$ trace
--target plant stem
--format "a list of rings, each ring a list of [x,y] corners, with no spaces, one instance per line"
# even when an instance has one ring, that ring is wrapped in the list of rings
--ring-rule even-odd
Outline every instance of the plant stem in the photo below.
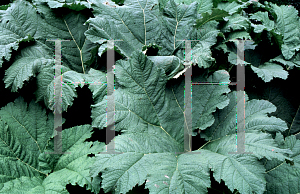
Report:
[[[229,73],[234,65],[233,65],[229,68],[228,73]]]

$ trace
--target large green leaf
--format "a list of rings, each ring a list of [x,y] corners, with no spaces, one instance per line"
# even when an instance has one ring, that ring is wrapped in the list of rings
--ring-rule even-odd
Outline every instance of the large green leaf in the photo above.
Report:
[[[183,149],[183,140],[177,143],[169,137],[161,133],[149,124],[141,129],[133,131],[129,128],[137,123],[130,126],[121,126],[127,129],[125,133],[118,136],[114,139],[115,147],[115,151],[121,154],[97,154],[95,163],[92,165],[90,173],[92,177],[97,177],[100,172],[102,173],[102,181],[101,185],[105,192],[112,191],[115,193],[125,193],[132,189],[136,184],[141,185],[146,181],[145,187],[149,189],[149,193],[157,193],[163,191],[166,193],[195,193],[199,192],[206,193],[210,183],[209,169],[214,172],[213,176],[220,184],[221,178],[232,192],[236,189],[241,193],[264,193],[266,186],[266,181],[264,176],[265,168],[259,161],[261,158],[284,160],[293,160],[283,154],[292,153],[289,149],[280,149],[270,134],[259,131],[260,125],[254,120],[251,129],[246,132],[245,141],[245,151],[254,153],[252,155],[238,154],[229,154],[228,152],[236,150],[236,135],[228,133],[217,139],[209,141],[199,151],[195,151],[182,154],[177,153]],[[260,116],[255,107],[253,108],[252,103],[247,106],[251,108],[250,117],[255,119]],[[235,115],[227,115],[223,120],[235,120]],[[172,131],[182,132],[182,127],[175,128],[175,124]],[[230,93],[231,101],[235,102],[234,93]],[[143,109],[139,103],[138,108]],[[134,91],[138,91],[137,86]],[[227,111],[226,107],[222,110]],[[178,120],[174,119],[173,123]]]
[[[53,132],[53,123],[54,119],[53,114],[47,116],[46,111],[41,109],[38,105],[31,102],[28,107],[22,98],[17,98],[14,103],[9,103],[8,105],[0,109],[0,127],[1,133],[0,149],[1,159],[0,158],[1,165],[1,185],[0,193],[9,193],[6,189],[7,185],[11,184],[24,176],[33,180],[32,185],[36,180],[34,177],[38,178],[46,175],[40,171],[38,160],[39,154],[44,152],[48,140],[51,136]],[[24,185],[25,189],[28,185]]]
[[[248,101],[248,97],[246,94],[245,99],[245,131],[252,130],[259,130],[265,132],[281,132],[286,131],[287,127],[286,123],[282,120],[278,118],[274,117],[269,117],[265,114],[277,111],[276,110],[276,107],[271,103],[265,100],[254,100]],[[222,110],[217,112],[214,116],[215,116],[215,120],[214,124],[203,132],[201,136],[208,140],[212,140],[220,138],[226,135],[236,133],[236,108],[237,104],[244,103],[244,99],[241,99],[241,101],[236,102],[236,92],[232,92],[227,96],[230,100],[229,105]]]
[[[213,6],[213,1],[211,0],[198,0],[194,1],[188,0],[174,0],[175,3],[180,4],[190,5],[191,4],[194,2],[198,2],[197,13],[201,14],[205,12],[207,12],[211,13]],[[159,0],[159,6],[160,10],[164,10],[163,9],[170,0]]]
[[[292,153],[287,156],[292,157],[293,161],[291,162],[283,161],[279,161],[275,159],[270,161],[266,161],[265,166],[267,171],[265,176],[267,181],[267,190],[266,194],[274,194],[287,193],[285,194],[299,193],[300,191],[300,140],[297,140],[294,135],[286,137],[285,140],[283,137],[279,132],[276,136],[276,140],[281,148],[286,148],[291,149]]]
[[[160,55],[171,55],[177,49],[183,46],[184,48],[184,43],[183,39],[197,40],[190,37],[194,34],[195,30],[192,25],[194,24],[198,16],[197,11],[197,3],[195,2],[189,5],[180,4],[178,5],[172,0],[170,0],[166,5],[159,18],[162,23],[162,30],[161,35],[158,40],[158,44],[163,48],[159,52]]]
[[[11,50],[17,50],[20,42],[28,40],[31,37],[39,37],[40,34],[38,32],[41,27],[41,19],[36,12],[33,6],[28,3],[29,2],[23,1],[16,1],[16,3],[12,3],[10,7],[6,11],[1,14],[0,27],[0,68],[2,67],[2,63],[4,62],[3,58],[8,61],[10,60],[11,56]]]
[[[152,168],[156,168],[160,165],[152,163],[160,156],[170,155],[167,153],[163,154],[163,152],[173,152],[174,158],[175,158],[174,152],[178,151],[182,151],[183,147],[181,145],[175,144],[167,137],[148,130],[149,131],[136,133],[124,134],[115,138],[115,152],[125,152],[121,154],[105,154],[103,153],[96,155],[95,163],[91,167],[91,176],[96,177],[100,171],[102,174],[103,181],[101,185],[105,192],[114,189],[114,192],[119,193],[125,193],[132,189],[137,183],[141,186],[146,179],[147,174],[150,174]]]
[[[171,82],[167,84],[168,78],[163,68],[156,65],[142,53],[134,52],[128,61],[122,60],[117,61],[115,66],[116,80],[119,86],[114,93],[115,99],[115,128],[117,131],[121,130],[133,132],[141,132],[147,130],[156,131],[161,134],[171,138],[176,144],[181,143],[183,135],[184,122],[184,117],[183,113],[185,108],[184,103],[184,80],[182,76],[176,80],[170,80]],[[193,130],[199,128],[204,129],[213,124],[214,119],[211,113],[215,111],[217,107],[222,109],[228,104],[229,100],[222,94],[229,92],[228,86],[224,85],[197,85],[193,91],[193,122],[192,126]],[[106,127],[106,109],[107,103],[105,98],[102,102],[92,105],[92,112],[93,126],[100,128]],[[229,74],[224,70],[216,72],[209,77],[202,72],[193,74],[193,82],[229,82]],[[189,133],[192,134],[192,129]],[[175,131],[181,131],[180,133]]]
[[[203,155],[199,154],[186,154],[176,155],[172,153],[165,153],[161,154],[151,154],[152,158],[150,160],[154,166],[153,170],[148,173],[147,177],[146,184],[145,188],[148,188],[151,194],[160,193],[162,190],[166,193],[207,193],[207,188],[210,187],[210,178],[208,164],[206,159]]]
[[[28,81],[31,77],[35,77],[42,69],[48,66],[52,66],[54,65],[54,61],[49,54],[51,52],[49,48],[42,44],[38,42],[33,45],[25,48],[21,50],[15,58],[13,64],[6,70],[5,74],[4,83],[6,84],[6,88],[11,87],[11,91],[16,93],[18,89],[23,87],[24,81]],[[52,72],[52,77],[53,75],[53,70]]]
[[[250,15],[250,19],[257,21],[255,22],[259,21],[263,23],[261,24],[252,24],[252,25],[254,28],[254,32],[256,33],[260,33],[264,30],[271,31],[274,29],[274,21],[270,20],[268,14],[268,12],[263,12],[259,11],[252,14],[248,14]]]
[[[94,26],[85,33],[88,39],[93,42],[101,44],[98,54],[101,56],[106,47],[106,43],[102,44],[105,41],[100,39],[121,39],[124,41],[115,42],[115,46],[118,47],[122,54],[129,57],[134,50],[139,49],[141,50],[143,46],[149,43],[153,43],[158,39],[161,28],[161,25],[156,15],[157,10],[157,6],[155,6],[155,0],[148,1],[125,1],[125,6],[114,6],[108,5],[103,2],[99,1],[95,1],[92,5],[94,12],[95,18],[90,18],[87,22]]]
[[[258,68],[254,66],[251,66],[252,70],[260,77],[266,82],[272,81],[273,77],[278,77],[283,79],[287,79],[288,73],[288,72],[283,69],[283,67],[277,64],[267,62],[264,64],[259,66]]]
[[[232,155],[228,154],[228,150],[235,151],[235,135],[226,136],[220,140],[212,142],[203,149],[199,151],[190,152],[185,154],[174,154],[175,149],[164,143],[157,144],[155,140],[148,133],[144,134],[123,134],[115,138],[115,150],[123,154],[97,154],[95,164],[91,167],[91,174],[94,178],[100,171],[102,174],[102,187],[106,193],[114,189],[114,193],[124,193],[132,189],[138,183],[140,186],[146,179],[146,187],[152,193],[157,193],[162,190],[166,193],[196,193],[201,192],[206,193],[210,183],[209,168],[214,172],[214,178],[219,182],[223,179],[231,190],[237,189],[241,193],[252,193],[252,191],[259,193],[264,193],[266,182],[264,176],[265,169],[256,158],[261,158],[267,153],[272,158],[286,159],[281,153],[292,153],[287,149],[280,149],[275,147],[274,140],[269,136],[263,133],[246,133],[246,151],[252,151],[256,154],[251,156],[239,155]],[[164,148],[170,149],[168,153],[162,153]],[[273,148],[280,153],[273,152],[270,148]]]
[[[80,11],[87,8],[91,8],[90,4],[85,0],[34,0],[32,1],[36,4],[37,3],[44,2],[48,4],[50,8],[54,8],[67,7],[70,9],[77,11]]]
[[[228,16],[225,18],[228,19],[227,23],[223,26],[222,31],[225,32],[230,32],[232,28],[233,31],[239,30],[242,30],[249,31],[250,27],[250,24],[249,19],[241,15],[237,14],[232,14],[234,15]]]
[[[297,54],[293,56],[290,60],[285,60],[283,56],[284,55],[280,55],[270,60],[270,62],[277,62],[282,64],[288,66],[287,69],[293,69],[294,66],[299,67],[300,67],[300,53],[297,53]]]
[[[189,5],[194,2],[197,2],[198,4],[197,12],[200,14],[205,13],[203,12],[207,12],[211,13],[213,6],[213,1],[211,0],[198,0],[194,1],[190,0],[175,0],[175,3],[180,4],[178,3],[183,3],[187,5]]]
[[[247,7],[248,4],[249,6],[249,2],[248,2],[241,4],[240,3],[236,1],[231,1],[233,2],[222,2],[218,3],[217,8],[218,9],[219,9],[223,10],[227,12],[231,15],[235,13],[239,13],[242,9]]]
[[[14,103],[10,103],[0,109],[0,118],[8,124],[11,135],[12,136],[17,139],[16,141],[20,142],[20,145],[17,144],[16,146],[22,146],[25,151],[31,152],[31,154],[36,157],[44,151],[48,138],[52,135],[53,129],[53,115],[49,115],[49,118],[47,118],[46,111],[41,109],[38,105],[31,102],[28,107],[22,98],[17,98]],[[30,162],[35,163],[33,157]],[[17,150],[20,152],[23,150]],[[14,144],[11,145],[14,146]]]
[[[271,6],[277,17],[276,20],[276,27],[278,30],[283,36],[283,43],[281,46],[281,51],[285,59],[289,60],[290,59],[295,55],[295,51],[298,51],[300,48],[300,32],[299,27],[300,29],[299,21],[298,12],[293,6],[281,5],[280,7],[275,4],[271,4]]]
[[[39,163],[41,171],[47,173],[51,172],[43,182],[42,185],[45,189],[46,193],[51,190],[48,184],[55,183],[63,187],[70,183],[73,185],[77,184],[82,187],[86,186],[87,189],[93,192],[97,193],[100,191],[100,187],[98,184],[94,184],[94,182],[89,175],[89,169],[90,165],[94,162],[95,158],[87,156],[89,154],[95,154],[100,151],[104,151],[104,143],[94,142],[90,142],[84,141],[91,137],[92,131],[92,127],[89,125],[82,125],[62,130],[62,152],[70,152],[65,154],[55,154],[55,155],[43,153],[39,155]],[[52,138],[49,142],[49,144],[45,150],[45,152],[54,152],[54,139]],[[33,191],[36,192],[37,188],[34,188]]]
[[[212,13],[207,12],[206,14],[206,12],[202,14],[202,18],[197,20],[196,23],[195,27],[198,28],[202,26],[208,22],[211,21],[215,20],[217,21],[221,21],[227,16],[229,16],[228,12],[227,12],[223,10],[214,8],[213,10],[212,8]]]
[[[226,136],[209,143],[201,151],[201,157],[206,158],[213,172],[213,175],[216,181],[220,183],[222,179],[232,192],[236,189],[241,193],[258,193],[262,194],[265,190],[266,186],[266,181],[264,176],[265,168],[258,160],[264,157],[271,158],[277,158],[282,161],[286,158],[283,154],[292,152],[288,149],[279,149],[270,135],[261,132],[253,131],[245,134],[245,152],[251,152],[254,154],[229,154],[228,152],[236,152],[236,134]]]
[[[195,29],[195,20],[200,17],[196,12],[196,3],[193,3],[188,6],[184,5],[177,5],[171,0],[167,4],[162,14],[161,18],[163,22],[161,36],[158,41],[162,48],[158,53],[160,55],[169,55],[173,54],[179,57],[183,62],[189,56],[185,56],[184,52],[185,52],[185,40],[199,40],[191,42],[192,56],[191,62],[198,65],[200,67],[208,68],[215,60],[212,56],[210,48],[213,45],[217,42],[217,38],[219,31],[217,28],[217,22],[215,21],[206,22],[204,25],[198,26],[198,30]]]
[[[199,85],[193,87],[193,129],[203,126],[205,134],[210,134],[213,130],[217,131],[205,146],[200,150],[201,154],[185,154],[177,155],[183,148],[183,140],[184,116],[181,112],[184,110],[183,77],[166,82],[167,77],[162,69],[156,66],[144,54],[135,52],[128,61],[121,60],[116,63],[116,80],[119,85],[115,92],[115,103],[116,107],[115,122],[115,129],[124,132],[115,138],[115,151],[122,154],[99,154],[94,164],[91,168],[91,177],[97,177],[100,171],[103,175],[102,187],[106,193],[112,190],[116,193],[125,193],[132,189],[136,184],[141,185],[146,181],[146,187],[152,193],[156,193],[162,189],[167,193],[184,192],[192,193],[198,191],[205,192],[210,183],[209,176],[209,166],[213,170],[215,179],[219,182],[223,179],[231,191],[237,190],[241,193],[263,193],[266,186],[266,181],[264,177],[265,167],[258,161],[265,157],[269,160],[275,158],[282,161],[290,158],[283,155],[292,152],[288,149],[280,149],[269,134],[264,131],[283,131],[287,128],[285,122],[275,117],[268,117],[267,113],[274,112],[277,108],[267,101],[259,100],[246,101],[246,130],[245,147],[247,152],[254,152],[251,156],[227,154],[236,150],[236,137],[235,133],[236,127],[236,99],[235,92],[229,93],[230,104],[226,106],[228,101],[221,93],[227,93],[227,86]],[[229,75],[224,71],[218,71],[209,77],[199,70],[193,73],[193,82],[225,82]],[[94,105],[92,115],[96,116],[93,122],[97,123],[96,127],[104,128],[106,119],[106,98],[101,103]],[[223,108],[216,113],[215,122],[211,113],[215,111],[216,107]],[[197,178],[193,172],[198,172]]]
[[[41,43],[45,44],[49,47],[52,48],[52,52],[55,52],[55,45],[53,41],[45,41],[48,40],[52,40],[61,39],[62,60],[62,64],[81,73],[85,71],[86,65],[89,65],[91,59],[94,57],[91,52],[86,52],[92,48],[96,48],[96,44],[91,43],[84,35],[84,31],[88,30],[89,26],[84,24],[88,18],[89,14],[84,14],[84,12],[78,12],[67,10],[63,13],[59,13],[56,11],[52,10],[46,6],[41,4],[37,4],[37,10],[41,15],[44,18],[43,23],[42,38],[38,39]],[[86,44],[90,46],[86,47]],[[68,40],[70,41],[63,41]]]
[[[100,188],[89,176],[89,165],[93,163],[95,158],[86,156],[91,153],[95,154],[102,150],[104,144],[97,142],[83,142],[91,136],[92,127],[90,125],[78,126],[72,128],[66,129],[62,131],[62,152],[71,152],[71,154],[47,154],[44,152],[54,152],[53,130],[54,126],[53,123],[54,119],[53,114],[46,115],[46,111],[41,109],[40,105],[31,102],[28,107],[22,98],[17,98],[14,103],[10,103],[0,110],[0,151],[1,157],[0,161],[1,165],[0,193],[30,193],[34,194],[49,193],[68,193],[65,186],[70,183],[73,185],[77,184],[83,187],[87,184],[87,189],[95,192],[99,192]],[[49,142],[50,136],[52,138]]]
[[[20,0],[16,0],[5,14],[2,17],[1,23],[3,31],[3,46],[0,46],[0,50],[3,50],[3,55],[8,61],[10,58],[10,48],[12,47],[16,50],[18,47],[18,42],[28,39],[27,34],[30,38],[31,41],[33,39],[37,42],[20,51],[16,57],[12,60],[12,64],[7,70],[5,80],[6,87],[11,87],[11,91],[15,92],[23,86],[24,81],[37,74],[46,65],[53,65],[53,54],[55,51],[55,45],[53,41],[46,41],[51,40],[61,39],[62,57],[62,64],[71,68],[79,72],[84,72],[84,69],[93,62],[95,55],[93,51],[97,45],[86,39],[83,33],[89,28],[83,25],[89,16],[82,13],[78,13],[70,11],[60,14],[50,9],[44,5],[38,4],[36,8],[27,2]],[[17,37],[8,39],[7,36],[13,34]],[[71,40],[66,42],[63,40]]]
[[[92,27],[85,34],[92,42],[101,44],[98,53],[99,57],[103,54],[107,45],[106,39],[122,40],[124,41],[115,41],[114,44],[126,57],[130,57],[133,51],[142,51],[142,48],[151,43],[155,44],[163,48],[157,52],[159,56],[167,56],[174,55],[180,58],[184,62],[184,39],[193,40],[200,40],[192,43],[193,54],[192,63],[197,63],[201,67],[209,67],[214,60],[211,53],[210,48],[217,40],[217,36],[219,32],[217,29],[217,23],[209,23],[202,27],[206,30],[196,30],[193,26],[196,19],[201,16],[197,12],[197,3],[195,2],[189,5],[181,4],[177,5],[173,0],[167,1],[160,12],[156,0],[144,1],[125,1],[123,6],[111,6],[101,2],[94,2],[93,6],[95,18],[92,18],[87,21]]]
[[[44,68],[43,68],[39,75],[37,77],[37,89],[35,93],[36,95],[36,102],[43,100],[45,104],[50,110],[54,110],[55,98],[54,83],[58,80],[62,80],[62,82],[64,82],[61,87],[62,95],[61,93],[62,102],[61,106],[62,108],[62,112],[67,111],[67,108],[73,104],[74,97],[77,97],[76,90],[76,88],[79,84],[81,88],[84,86],[85,78],[84,80],[84,75],[71,70],[67,67],[63,66],[59,66],[61,70],[61,75],[59,76],[54,77],[54,70],[52,66],[48,66]]]
[[[168,79],[172,79],[175,75],[177,73],[181,70],[183,69],[183,65],[182,65],[180,60],[178,57],[172,56],[148,56],[148,60],[149,59],[157,66],[163,69],[164,69],[165,72],[168,78]]]
[[[250,15],[250,19],[255,21],[255,23],[251,23],[251,27],[255,28],[254,29],[253,31],[256,33],[262,33],[265,29],[268,33],[268,36],[270,40],[271,36],[273,37],[276,44],[280,47],[281,47],[284,42],[283,41],[283,35],[278,29],[276,26],[275,22],[269,18],[269,13],[267,12],[263,12],[259,11],[254,13],[248,14]],[[261,22],[261,24],[257,24],[257,22]],[[272,41],[271,44],[273,44]]]
[[[297,82],[298,78],[297,75],[298,75],[297,71],[295,72],[291,71],[291,75],[284,83],[279,80],[275,80],[268,83],[264,83],[260,80],[254,79],[248,81],[254,84],[248,88],[246,84],[248,94],[250,99],[262,99],[266,100],[270,102],[276,106],[276,111],[269,114],[270,116],[274,116],[280,118],[285,121],[289,130],[284,131],[284,136],[288,136],[291,134],[295,135],[299,140],[300,124],[300,112],[299,106],[300,104],[297,96],[293,95],[294,91],[294,87],[293,83]]]
[[[268,33],[269,40],[271,40],[271,36],[273,37],[275,42],[279,47],[280,49],[282,46],[283,43],[284,45],[283,38],[284,37],[283,35],[278,29],[276,26],[274,21],[269,19],[269,13],[267,12],[263,12],[259,11],[252,14],[250,14],[250,19],[254,20],[256,22],[254,23],[260,22],[263,24],[257,24],[251,23],[251,27],[255,28],[254,29],[253,31],[256,33],[262,33],[265,29]],[[270,43],[273,44],[273,42]]]

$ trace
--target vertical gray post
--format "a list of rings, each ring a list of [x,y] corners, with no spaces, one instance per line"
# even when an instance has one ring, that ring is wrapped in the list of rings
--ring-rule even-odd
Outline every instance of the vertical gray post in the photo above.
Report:
[[[245,68],[243,64],[244,62],[244,40],[238,40],[237,53],[237,82],[235,83],[230,82],[226,84],[233,85],[237,85],[237,129],[238,127],[237,134],[237,152],[230,152],[230,154],[252,154],[252,152],[245,152],[245,144],[244,146],[245,138],[245,130],[244,132],[245,124]],[[209,84],[207,83],[191,83],[192,65],[185,73],[185,110],[184,115],[185,119],[184,130],[184,152],[192,150],[192,142],[191,135],[189,135],[189,131],[192,130],[192,111],[191,106],[192,100],[191,96],[192,94],[190,85]],[[191,41],[199,41],[197,40],[185,40],[185,58],[187,56],[191,56]],[[191,61],[189,57],[184,59],[189,66]],[[220,83],[209,83],[210,84],[214,84],[220,85]],[[199,154],[201,152],[195,152]],[[182,41],[181,39],[177,41]],[[222,83],[223,85],[227,83]]]
[[[115,147],[114,140],[115,137],[114,120],[115,105],[114,100],[114,70],[113,66],[115,62],[114,49],[114,44],[113,40],[108,40],[107,43],[107,121],[106,136],[107,152],[109,153],[114,152]],[[112,142],[109,144],[110,140]]]
[[[192,57],[191,48],[191,41],[200,41],[198,40],[188,40],[182,39],[184,40],[176,40],[179,41],[185,41],[185,66],[188,67],[184,74],[185,78],[185,82],[184,99],[185,100],[184,105],[184,121],[185,119],[184,126],[184,152],[176,152],[176,154],[184,153],[193,154],[200,154],[200,152],[191,152],[192,150],[192,135],[191,137],[192,131],[192,83],[191,79],[192,73],[192,65],[191,61]]]
[[[54,139],[54,152],[44,152],[47,154],[70,154],[70,152],[62,152],[62,106],[61,108],[62,100],[62,88],[61,90],[62,84],[60,79],[55,79],[54,88],[54,96],[55,100],[54,105],[54,130],[55,134]],[[69,40],[61,40],[58,39],[54,40],[46,40],[49,41],[55,41],[55,78],[61,76],[61,41],[71,41]]]
[[[185,101],[184,106],[184,115],[186,123],[184,126],[184,152],[188,152],[192,150],[192,138],[190,134],[188,133],[192,131],[192,106],[191,108],[192,102],[192,93],[191,88],[192,84],[191,78],[192,74],[192,70],[191,57],[192,57],[191,52],[191,41],[189,40],[185,40],[185,61],[189,67],[186,71],[184,75],[185,77],[185,90],[184,97]]]
[[[245,76],[244,55],[244,41],[246,40],[237,40],[237,70],[236,74],[237,80],[237,133],[236,137],[237,145],[237,152],[229,152],[229,154],[254,154],[251,152],[245,152],[245,100]]]
[[[106,136],[107,152],[100,152],[103,154],[120,154],[114,151],[115,146],[114,141],[115,134],[114,127],[114,113],[115,109],[114,98],[114,70],[113,66],[115,61],[114,54],[114,41],[123,41],[121,40],[107,40],[108,49],[107,50],[107,123]],[[55,79],[54,91],[55,102],[54,105],[54,131],[56,135],[54,137],[54,152],[44,152],[47,154],[70,154],[70,152],[62,152],[62,110],[61,105],[62,101],[61,97],[62,93],[62,89],[61,89],[63,82],[59,79]],[[69,40],[46,40],[49,41],[55,41],[55,76],[57,77],[61,76],[61,68],[58,66],[61,65],[61,41],[71,41]],[[86,82],[83,84],[91,84]],[[108,143],[112,140],[111,144]],[[96,83],[92,82],[92,83],[97,85]],[[101,82],[97,84],[102,84]],[[73,83],[74,85],[77,82]]]
[[[121,40],[116,40],[110,39],[112,40],[107,40],[107,118],[106,139],[106,152],[100,152],[100,154],[121,154],[121,152],[115,152],[115,145],[114,141],[115,135],[114,117],[115,113],[114,84],[114,66],[115,60],[114,41],[123,41]]]

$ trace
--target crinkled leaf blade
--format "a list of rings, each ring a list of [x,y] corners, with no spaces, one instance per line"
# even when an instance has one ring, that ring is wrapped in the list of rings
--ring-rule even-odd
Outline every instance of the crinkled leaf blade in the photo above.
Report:
[[[270,82],[274,77],[278,77],[283,79],[287,79],[288,73],[288,72],[283,69],[283,67],[277,64],[272,63],[268,62],[265,63],[265,64],[258,66],[260,67],[256,67],[252,65],[251,64],[251,69],[260,77],[266,82]]]
[[[282,135],[278,133],[276,136],[276,140],[283,143],[279,147],[291,149],[293,153],[288,155],[294,160],[288,164],[286,161],[279,161],[275,159],[271,161],[266,161],[265,167],[266,169],[267,190],[266,194],[271,194],[288,193],[286,194],[299,193],[300,191],[300,140],[297,140],[294,135],[286,137],[285,141]]]
[[[50,108],[49,109],[53,110],[55,101],[54,94],[54,84],[56,79],[64,81],[61,87],[62,95],[62,112],[67,111],[67,108],[73,104],[74,97],[77,97],[76,91],[76,87],[81,86],[79,87],[83,87],[84,85],[85,80],[83,74],[75,72],[64,66],[58,66],[61,68],[62,72],[61,76],[56,76],[54,80],[54,70],[52,66],[48,66],[44,68],[43,68],[39,75],[37,77],[37,89],[35,93],[36,95],[37,100],[36,101],[44,100],[46,106]]]

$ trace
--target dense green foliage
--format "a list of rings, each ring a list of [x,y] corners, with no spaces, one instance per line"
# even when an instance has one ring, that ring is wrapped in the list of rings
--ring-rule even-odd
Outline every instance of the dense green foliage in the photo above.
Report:
[[[17,0],[4,2],[0,7],[0,76],[2,81],[0,87],[0,193],[26,193],[30,194],[53,193],[189,193],[295,194],[300,192],[300,102],[298,97],[300,68],[300,25],[299,12],[292,5],[259,2],[252,0],[227,1],[215,0],[127,0],[123,1],[99,0]],[[116,137],[110,144],[115,143],[115,154],[107,154],[105,142],[108,110],[107,79],[107,53],[108,39],[123,39],[114,43],[115,58],[114,75],[114,118]],[[62,151],[67,154],[51,154],[55,149],[55,100],[54,84],[58,80],[62,80]],[[245,85],[245,99],[237,101],[236,86],[228,83],[237,81],[237,44],[235,40],[247,40],[244,45]],[[192,85],[192,123],[187,120],[185,98],[185,72],[192,66],[192,83],[209,83],[204,85]],[[229,154],[236,151],[237,123],[243,123],[245,131],[245,151],[253,154]],[[61,66],[55,65],[55,44],[50,39],[71,40],[61,43]],[[190,63],[186,60],[184,40],[198,40],[191,42],[192,56]],[[184,129],[187,125],[192,148],[184,151]],[[244,104],[244,121],[237,121],[237,104]],[[54,76],[54,67],[61,68],[61,76]],[[89,84],[95,82],[102,83],[97,85]]]
[[[300,16],[300,11],[299,13],[300,7],[300,1],[296,0],[271,0],[265,1],[267,0],[262,0],[261,3],[264,4],[264,2],[269,2],[279,5],[277,6],[286,5],[291,5],[297,9],[298,11],[298,16]]]

